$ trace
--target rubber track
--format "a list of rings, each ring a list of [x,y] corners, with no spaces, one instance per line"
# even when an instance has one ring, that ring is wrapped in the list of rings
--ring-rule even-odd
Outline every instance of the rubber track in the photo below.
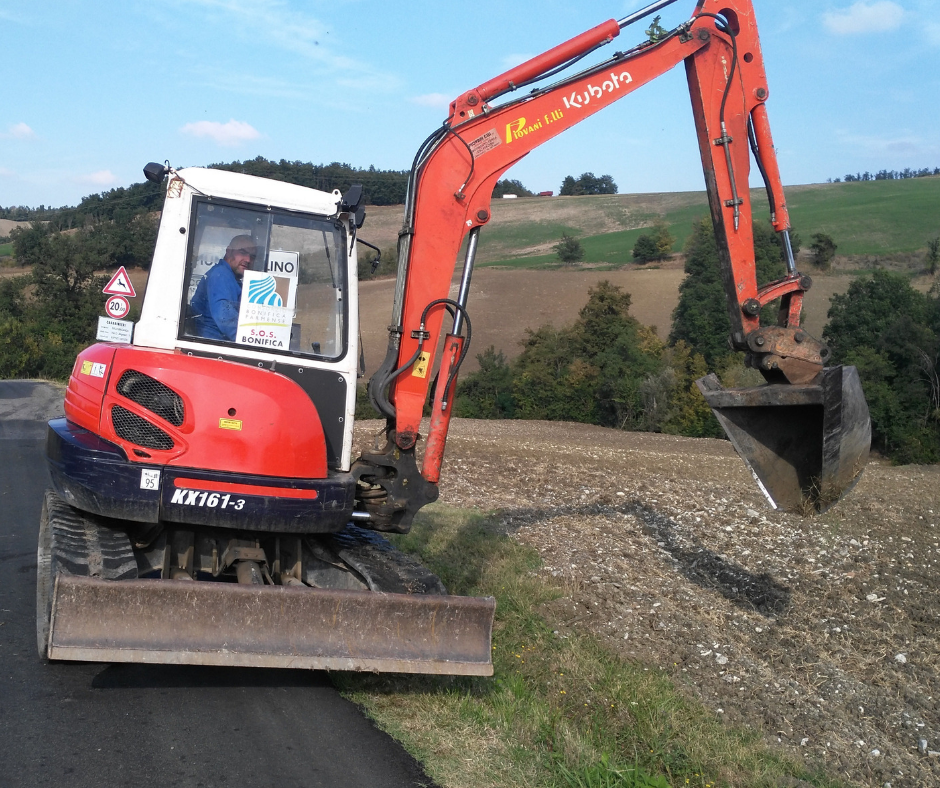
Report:
[[[136,579],[138,575],[137,566],[129,539],[123,531],[105,525],[100,518],[87,514],[68,505],[52,491],[47,491],[46,498],[51,533],[53,559],[56,570],[72,575],[96,577],[107,580],[121,580]]]
[[[399,551],[387,540],[375,532],[350,524],[344,531],[327,537],[339,558],[364,578],[370,590],[393,593],[443,595],[447,594],[447,590],[439,578],[412,556]]]

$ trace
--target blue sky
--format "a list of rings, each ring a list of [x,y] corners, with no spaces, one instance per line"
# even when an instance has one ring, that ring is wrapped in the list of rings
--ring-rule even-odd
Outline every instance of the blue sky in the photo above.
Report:
[[[621,19],[648,1],[514,0],[376,2],[372,0],[174,0],[71,2],[0,0],[3,54],[0,60],[0,205],[74,205],[82,196],[142,180],[141,169],[150,159],[185,166],[256,157],[408,169],[418,145],[446,117],[446,106],[457,94],[609,18]],[[940,166],[940,0],[789,1],[754,0],[770,87],[768,110],[785,184],[812,183],[856,171]],[[612,174],[622,193],[700,190],[703,186],[683,68],[679,67],[531,154],[507,174],[534,190],[558,189],[565,174]],[[691,15],[695,0],[680,0],[663,11],[663,24],[669,28]],[[646,20],[626,30],[594,59],[640,41]]]

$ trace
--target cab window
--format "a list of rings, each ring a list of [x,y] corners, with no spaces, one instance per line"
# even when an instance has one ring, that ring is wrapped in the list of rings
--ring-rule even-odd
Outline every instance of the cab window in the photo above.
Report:
[[[183,298],[180,338],[261,350],[330,359],[343,357],[346,344],[346,274],[345,231],[341,224],[326,217],[249,208],[200,199],[194,206],[187,269],[188,286]]]

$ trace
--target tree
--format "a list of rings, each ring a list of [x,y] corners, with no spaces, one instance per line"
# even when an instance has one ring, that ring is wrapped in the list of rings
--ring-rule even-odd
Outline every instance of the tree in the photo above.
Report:
[[[940,235],[928,241],[926,260],[926,265],[928,273],[932,275],[936,273],[937,268],[940,263]]]
[[[940,330],[940,298],[915,291],[903,275],[877,270],[871,277],[854,280],[845,294],[833,296],[823,337],[831,349],[833,362],[855,365],[858,369],[871,415],[873,446],[897,463],[928,463],[940,460]]]
[[[643,234],[638,237],[632,250],[632,255],[633,259],[642,264],[654,261],[660,259],[657,245],[654,239],[651,235]]]
[[[608,194],[618,194],[617,186],[611,175],[603,175],[599,177],[590,172],[586,172],[576,179],[572,176],[566,176],[563,181],[559,192],[560,196],[574,196]]]
[[[559,259],[566,265],[571,265],[581,261],[584,257],[584,250],[579,240],[564,233],[561,239],[553,248]]]
[[[492,194],[493,198],[500,198],[508,194],[512,194],[521,197],[530,197],[535,195],[529,190],[518,180],[513,180],[505,179],[497,182]]]
[[[404,203],[409,173],[404,171],[379,170],[372,166],[365,168],[356,168],[346,163],[315,164],[307,162],[281,160],[277,163],[259,156],[252,160],[214,164],[210,167],[268,178],[326,191],[338,190],[343,194],[355,183],[363,184],[365,205],[394,205]]]
[[[13,253],[18,266],[30,266],[39,261],[42,257],[44,246],[53,228],[45,222],[33,221],[27,226],[14,227],[10,234],[10,239],[13,245]]]
[[[707,368],[713,370],[730,351],[728,340],[730,333],[730,323],[727,312],[726,299],[720,275],[720,266],[718,252],[710,219],[704,219],[695,223],[685,246],[685,278],[679,288],[679,301],[673,313],[673,323],[669,341],[672,346],[683,340],[694,353],[699,353],[705,360]]]
[[[833,261],[837,247],[833,239],[828,235],[824,233],[816,233],[812,235],[813,242],[810,246],[813,255],[812,260],[814,266],[821,270],[829,270]]]
[[[673,326],[669,338],[670,345],[684,340],[694,352],[702,355],[709,370],[718,370],[731,350],[729,340],[731,328],[727,308],[727,299],[722,281],[719,255],[711,219],[704,219],[695,223],[686,244],[685,279],[680,286],[680,298],[673,315]],[[780,238],[768,222],[756,222],[753,227],[755,264],[758,282],[768,282],[780,277],[784,270]],[[774,323],[776,306],[772,304],[767,306],[762,314],[762,323],[767,324]]]
[[[4,282],[0,289],[0,377],[42,377],[61,380],[68,377],[77,353],[94,340],[97,318],[102,306],[101,289],[107,280],[95,273],[101,264],[78,234],[53,233],[43,239],[41,251],[30,274]]]
[[[631,296],[605,280],[589,291],[588,301],[572,326],[558,330],[549,325],[529,333],[514,367],[513,391],[519,418],[578,421],[626,429],[645,429],[649,422],[643,390],[644,381],[661,371],[662,344],[652,330],[642,325],[629,314]]]
[[[641,263],[665,260],[671,255],[674,239],[665,223],[659,222],[654,228],[653,233],[640,235],[637,240],[632,251],[633,258]]]
[[[513,372],[502,351],[497,351],[492,345],[476,356],[480,366],[478,370],[472,373],[459,383],[455,408],[455,416],[468,418],[502,419],[515,417],[516,405],[513,395]]]

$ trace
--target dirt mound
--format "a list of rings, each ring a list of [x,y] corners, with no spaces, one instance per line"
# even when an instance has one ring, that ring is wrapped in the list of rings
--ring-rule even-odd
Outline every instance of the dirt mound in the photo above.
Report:
[[[562,636],[569,629],[588,629],[625,654],[661,667],[727,722],[759,730],[769,743],[858,785],[891,787],[940,785],[940,657],[937,646],[940,540],[940,468],[871,463],[853,494],[827,513],[812,519],[771,511],[728,442],[623,432],[565,423],[454,421],[441,486],[441,501],[453,505],[499,510],[508,533],[540,551],[544,571],[563,584],[568,593],[547,611]],[[359,427],[363,435],[380,424],[368,421]]]

